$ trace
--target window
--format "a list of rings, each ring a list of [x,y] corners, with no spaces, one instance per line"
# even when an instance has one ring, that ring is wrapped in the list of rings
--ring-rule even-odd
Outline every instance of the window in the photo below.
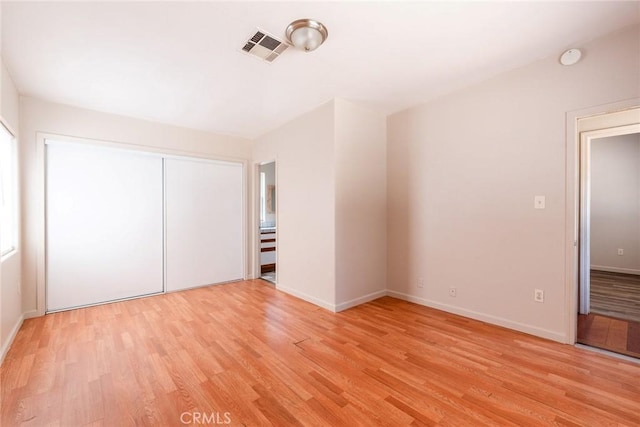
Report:
[[[4,126],[0,124],[0,256],[4,256],[17,249],[17,209],[16,146],[14,137]]]

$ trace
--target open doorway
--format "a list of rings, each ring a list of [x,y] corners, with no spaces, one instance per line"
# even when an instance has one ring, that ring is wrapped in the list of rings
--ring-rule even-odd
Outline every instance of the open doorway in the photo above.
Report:
[[[579,306],[577,342],[634,357],[640,358],[640,124],[635,124],[583,132],[580,136],[580,231]]]
[[[261,278],[275,284],[277,281],[277,237],[276,168],[275,161],[259,165],[259,226],[258,234],[260,241],[259,247],[260,277]]]

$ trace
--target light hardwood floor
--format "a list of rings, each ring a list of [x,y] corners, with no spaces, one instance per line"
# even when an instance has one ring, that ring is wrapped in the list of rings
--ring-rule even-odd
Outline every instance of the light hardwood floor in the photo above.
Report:
[[[640,365],[522,334],[387,297],[335,315],[282,293],[258,280],[197,289],[49,315],[26,321],[1,368],[2,426],[26,425],[95,426],[153,425],[170,426],[231,421],[231,425],[446,426],[510,425],[525,426],[556,425],[640,425]]]
[[[591,270],[590,303],[592,312],[606,316],[640,323],[640,275],[625,274]]]

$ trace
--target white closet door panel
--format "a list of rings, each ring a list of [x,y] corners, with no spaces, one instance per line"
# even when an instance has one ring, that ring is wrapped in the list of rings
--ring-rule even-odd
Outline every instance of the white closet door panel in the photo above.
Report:
[[[241,164],[198,160],[170,158],[165,160],[166,212],[166,290],[170,291],[241,279],[243,278],[243,262],[242,243],[243,239],[242,214],[243,169]]]
[[[163,291],[163,216],[162,161],[161,157],[135,152],[84,144],[47,141],[47,160],[46,183],[47,199],[46,204],[47,310],[52,311],[159,292]]]

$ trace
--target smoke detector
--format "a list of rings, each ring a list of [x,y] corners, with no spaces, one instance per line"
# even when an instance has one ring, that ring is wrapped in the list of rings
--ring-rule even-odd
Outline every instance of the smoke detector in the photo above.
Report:
[[[573,48],[566,51],[561,55],[560,60],[560,64],[567,66],[573,65],[580,61],[582,54],[581,49]]]
[[[288,44],[263,30],[257,29],[257,31],[248,38],[241,50],[245,53],[267,62],[271,63],[281,55],[289,46]]]

